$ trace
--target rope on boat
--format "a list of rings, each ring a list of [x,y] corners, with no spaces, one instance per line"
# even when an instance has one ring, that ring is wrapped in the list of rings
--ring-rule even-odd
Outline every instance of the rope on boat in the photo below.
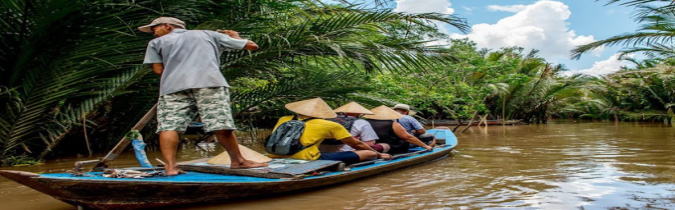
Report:
[[[157,171],[147,172],[135,170],[123,169],[106,169],[104,172],[103,177],[114,178],[131,178],[140,179],[148,177],[158,176],[162,176],[163,175],[161,171]]]

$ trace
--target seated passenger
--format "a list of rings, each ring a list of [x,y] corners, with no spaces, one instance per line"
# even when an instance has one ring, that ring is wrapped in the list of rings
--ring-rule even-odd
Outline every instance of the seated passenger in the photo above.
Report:
[[[396,120],[405,128],[407,132],[413,135],[419,139],[426,144],[433,146],[436,142],[434,137],[432,134],[426,133],[426,131],[422,125],[418,120],[410,115],[414,115],[414,111],[412,111],[409,105],[405,104],[397,104],[392,108],[404,116]]]
[[[372,112],[359,104],[355,102],[350,102],[334,110],[339,115],[335,118],[331,118],[327,120],[336,122],[340,124],[348,130],[353,137],[367,144],[377,151],[380,152],[387,152],[389,148],[387,144],[377,144],[376,141],[378,137],[369,123],[365,120],[360,118],[363,115],[373,114]],[[326,139],[319,147],[321,152],[334,152],[355,151],[352,147],[334,139]]]
[[[427,150],[431,150],[432,147],[424,143],[414,136],[406,132],[406,130],[397,122],[395,120],[400,118],[403,116],[385,105],[374,108],[370,110],[375,114],[373,115],[368,115],[364,116],[374,129],[379,138],[376,143],[384,143],[389,145],[390,149],[388,153],[393,154],[407,153],[409,148],[410,143],[422,147]]]
[[[285,107],[296,114],[296,116],[285,116],[280,118],[275,126],[275,129],[285,122],[289,121],[295,118],[305,121],[303,132],[299,140],[301,144],[308,147],[290,156],[292,158],[306,160],[333,160],[342,161],[348,164],[379,158],[386,159],[392,158],[389,154],[377,152],[366,144],[354,138],[350,134],[344,127],[337,123],[329,121],[324,118],[334,118],[338,115],[320,98],[315,98],[286,104]],[[321,143],[326,139],[336,139],[356,149],[355,151],[321,153],[318,148]]]

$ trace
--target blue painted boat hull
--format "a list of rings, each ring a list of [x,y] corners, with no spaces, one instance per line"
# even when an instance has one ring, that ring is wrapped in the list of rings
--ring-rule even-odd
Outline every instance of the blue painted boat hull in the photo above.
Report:
[[[411,156],[352,168],[347,171],[331,172],[316,176],[293,180],[285,179],[277,179],[191,172],[177,176],[165,177],[155,177],[140,179],[102,177],[99,172],[91,172],[86,176],[75,176],[65,173],[39,174],[17,171],[0,171],[1,175],[70,204],[92,208],[144,208],[186,204],[224,201],[237,198],[251,198],[298,191],[337,184],[394,170],[446,157],[457,144],[457,138],[448,130],[437,130],[433,129],[428,131],[446,140],[446,145],[436,148],[432,151]]]

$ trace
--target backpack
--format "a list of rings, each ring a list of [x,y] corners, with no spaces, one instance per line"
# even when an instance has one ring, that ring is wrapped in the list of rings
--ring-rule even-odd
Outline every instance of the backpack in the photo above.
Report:
[[[326,119],[340,124],[349,131],[351,131],[351,127],[352,128],[355,121],[360,119],[352,116],[340,115],[336,118]]]
[[[349,132],[353,126],[354,122],[360,118],[358,118],[350,116],[340,115],[336,118],[332,118],[328,119],[327,120],[335,122],[341,125]],[[322,143],[322,144],[329,145],[340,145],[345,144],[340,141],[335,139],[325,139]]]
[[[313,118],[303,120],[299,120],[295,117],[291,120],[283,123],[273,131],[271,135],[266,139],[265,144],[265,148],[267,152],[272,154],[279,155],[292,155],[314,145],[303,146],[300,142],[300,138],[302,135],[305,127],[305,123]]]

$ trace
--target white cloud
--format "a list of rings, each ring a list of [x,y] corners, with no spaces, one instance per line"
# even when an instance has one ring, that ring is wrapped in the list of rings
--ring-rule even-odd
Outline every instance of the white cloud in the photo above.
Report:
[[[529,49],[536,49],[540,50],[541,55],[552,61],[569,58],[570,50],[576,46],[596,41],[592,35],[578,35],[572,30],[568,28],[569,23],[567,21],[572,14],[568,6],[561,2],[548,0],[542,0],[529,5],[518,5],[493,7],[492,9],[510,10],[517,13],[511,16],[506,17],[493,24],[485,24],[487,23],[473,25],[470,33],[466,35],[456,34],[451,35],[452,38],[468,38],[477,43],[479,47],[484,48],[496,49],[504,47],[520,46]],[[596,50],[594,54],[599,55],[600,51]]]
[[[398,6],[393,10],[397,12],[416,13],[432,13],[432,12],[444,14],[453,14],[454,10],[451,6],[450,0],[396,0]]]
[[[440,39],[442,40],[438,40],[430,41],[424,44],[427,46],[449,46],[451,44],[449,40],[445,39]]]
[[[487,9],[491,11],[496,11],[513,12],[513,13],[518,12],[523,10],[528,6],[526,5],[509,5],[505,6],[499,5],[491,5],[487,6]]]
[[[595,76],[603,75],[615,72],[621,70],[622,67],[630,65],[630,62],[623,60],[619,60],[620,54],[614,54],[607,59],[600,61],[596,61],[591,68],[578,70],[573,70],[565,72],[564,71],[564,75],[583,74]]]

